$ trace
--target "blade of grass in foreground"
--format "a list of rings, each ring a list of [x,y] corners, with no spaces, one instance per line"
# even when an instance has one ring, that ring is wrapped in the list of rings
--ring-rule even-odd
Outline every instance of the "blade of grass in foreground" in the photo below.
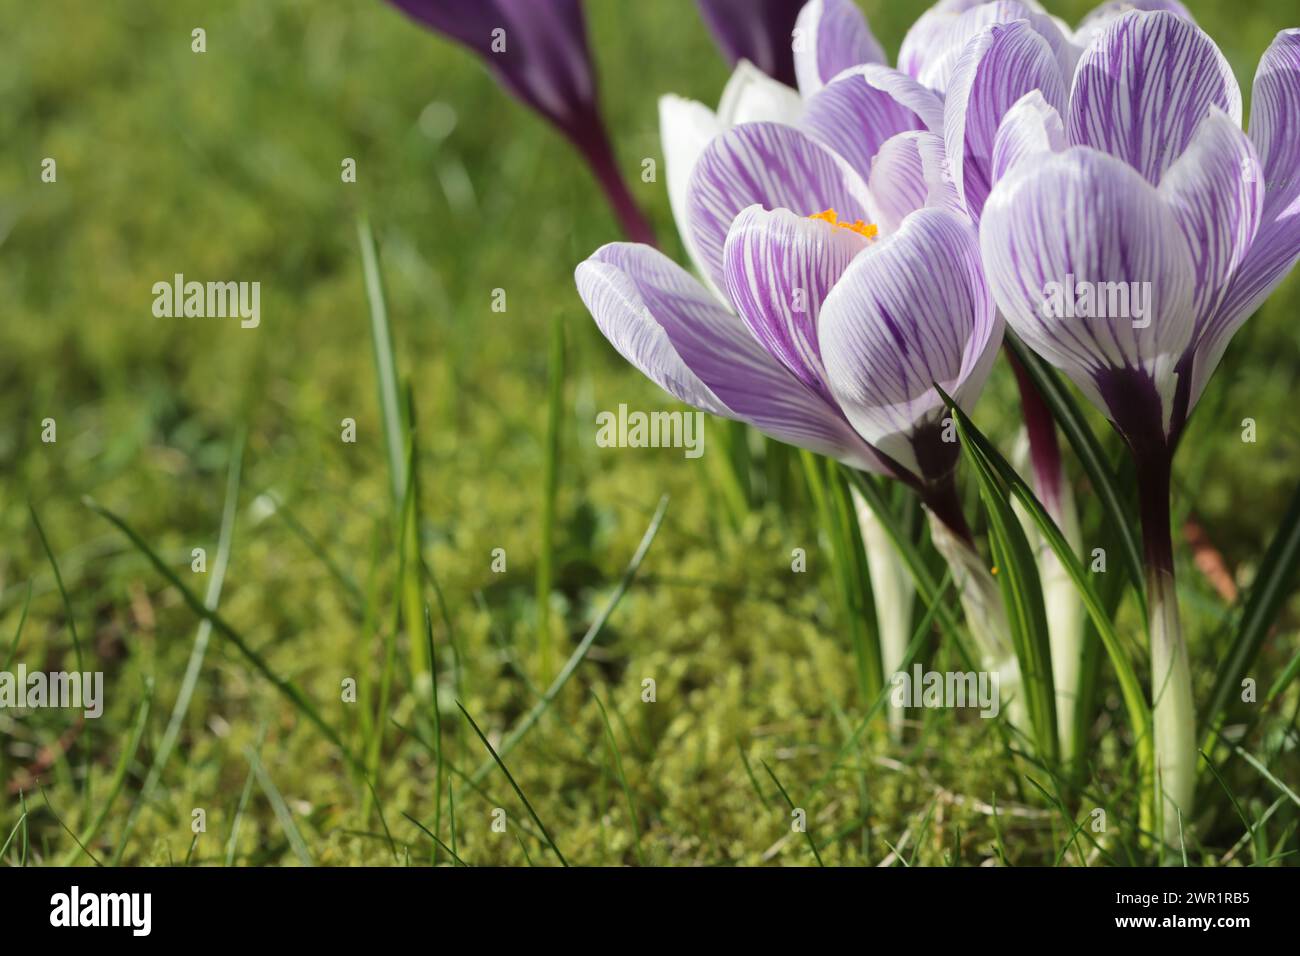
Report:
[[[119,865],[142,807],[148,804],[167,764],[177,740],[202,668],[212,629],[212,623],[206,617],[199,622],[190,655],[174,705],[161,741],[155,749],[154,756],[145,780],[131,806],[113,857],[113,865]],[[214,611],[218,608],[231,553],[246,434],[241,427],[232,446],[216,554],[205,598],[205,606]]]
[[[563,866],[567,868],[569,864],[557,846],[531,804],[501,758],[461,702],[457,700],[456,704],[470,724],[472,728],[490,754],[492,759],[501,770],[524,805],[531,817],[538,827],[546,841]]]
[[[607,745],[617,773],[618,778],[628,804],[629,817],[633,831],[635,852],[639,863],[642,867],[647,866],[641,842],[641,836],[636,807],[624,770],[621,757],[606,710],[598,695],[593,692],[593,697],[599,709],[604,726]]]
[[[512,731],[503,738],[498,751],[503,756],[508,755],[545,712],[579,666],[610,616],[631,584],[661,525],[668,505],[668,495],[663,495],[637,548],[611,596],[559,673],[538,702],[528,711]],[[493,762],[487,759],[470,777],[471,783],[477,784],[490,772]]]
[[[1140,682],[1103,603],[1088,580],[1080,562],[1053,519],[1016,470],[1004,459],[957,405],[949,402],[948,406],[955,419],[964,429],[963,433],[973,453],[992,469],[1034,522],[1072,580],[1096,629],[1116,674],[1134,737],[1144,789],[1150,789],[1150,797],[1154,799],[1154,791],[1144,785],[1153,784],[1154,750],[1151,722],[1151,710]],[[1150,799],[1143,804],[1145,812],[1151,812]]]
[[[364,215],[357,218],[357,234],[362,258],[363,276],[370,319],[370,326],[384,441],[388,462],[396,538],[407,541],[402,547],[406,570],[400,583],[404,625],[409,639],[412,675],[419,675],[427,669],[428,662],[424,660],[424,643],[416,637],[421,623],[418,567],[418,524],[408,540],[406,522],[413,520],[406,505],[407,497],[414,494],[411,484],[413,471],[407,468],[408,447],[414,444],[413,424],[404,419],[396,359],[375,243],[368,219]]]
[[[841,618],[840,625],[848,633],[856,664],[858,691],[863,702],[870,701],[881,685],[882,679],[878,636],[871,624],[875,619],[874,607],[866,607],[869,576],[864,573],[856,557],[862,553],[861,544],[845,521],[845,495],[839,474],[833,466],[827,471],[820,456],[801,449],[800,455],[809,494],[813,502],[821,532],[829,546],[829,556]]]
[[[441,849],[449,854],[457,865],[467,868],[471,866],[461,858],[447,845],[417,819],[403,810],[402,815],[412,823],[425,835],[429,837],[436,847]]]
[[[95,840],[107,820],[112,808],[123,788],[127,774],[139,748],[147,723],[153,700],[154,686],[152,679],[146,679],[144,698],[139,707],[134,725],[128,741],[121,754],[110,785],[108,794],[91,823],[82,834],[78,845],[90,844]],[[65,867],[73,866],[81,853],[74,848],[66,854],[61,865]]]
[[[273,811],[284,832],[295,854],[304,866],[311,867],[315,865],[304,840],[281,793],[269,776],[256,751],[250,747],[245,747],[245,756],[252,770],[269,801]]]
[[[545,454],[543,469],[540,555],[537,566],[535,600],[537,605],[538,647],[538,664],[541,683],[551,681],[554,671],[554,642],[551,628],[550,599],[553,582],[554,544],[563,405],[565,373],[565,340],[562,313],[557,311],[552,321],[549,363],[549,380]]]
[[[75,617],[59,566],[34,505],[29,502],[29,512],[42,546],[53,571],[58,591],[60,595],[72,640],[76,664],[78,673],[85,673],[82,649],[76,626]],[[88,723],[84,728],[79,744],[85,755],[84,768],[83,793],[86,815],[90,816],[90,803],[94,772],[93,749],[93,731]]]
[[[27,592],[22,611],[8,652],[4,662],[0,667],[0,671],[8,671],[12,662],[17,654],[26,620],[29,612],[32,594],[32,584],[29,579],[28,583]]]
[[[180,580],[175,573],[147,543],[123,519],[86,496],[83,500],[87,507],[117,527],[171,585],[179,591],[185,602],[196,615],[211,621],[214,630],[232,643],[252,666],[264,677],[314,726],[336,747],[345,761],[361,775],[377,807],[381,824],[387,834],[388,828],[370,776],[366,773],[365,764],[343,740],[336,730],[324,720],[304,694],[292,683],[278,676],[269,665],[219,613],[209,609]],[[395,844],[392,849],[396,857]]]
[[[790,808],[792,814],[799,810],[782,784],[765,760],[761,764]],[[803,833],[819,867],[825,867],[813,838],[806,825],[806,819]]]
[[[1051,655],[1041,584],[1034,555],[1006,492],[1000,485],[991,465],[975,448],[968,432],[968,419],[956,418],[962,449],[976,476],[989,524],[989,538],[1014,650],[1019,663],[1021,682],[1038,753],[1042,759],[1054,764],[1059,760],[1059,745]],[[935,386],[950,409],[955,407],[950,397]]]

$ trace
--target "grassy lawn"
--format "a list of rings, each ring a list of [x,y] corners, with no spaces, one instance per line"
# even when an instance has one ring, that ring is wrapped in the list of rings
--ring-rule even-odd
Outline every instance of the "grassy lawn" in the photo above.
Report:
[[[1068,808],[1042,794],[1043,773],[1012,753],[998,723],[943,709],[922,711],[897,744],[868,713],[799,457],[709,419],[701,460],[671,449],[597,448],[595,418],[601,409],[677,407],[608,347],[576,295],[572,269],[597,246],[620,237],[595,185],[563,140],[498,89],[473,58],[373,0],[132,0],[124,3],[0,0],[8,41],[0,70],[0,616],[0,669],[103,671],[105,713],[0,710],[0,846],[4,863],[394,864],[515,864],[604,864],[832,864],[1128,863],[1122,838],[1101,851],[1073,831],[1098,806],[1120,832],[1132,824],[1131,752],[1114,675],[1103,662],[1091,772]],[[1293,276],[1235,340],[1186,437],[1175,477],[1175,527],[1191,520],[1204,548],[1178,544],[1181,598],[1198,694],[1209,693],[1236,610],[1194,560],[1216,554],[1236,588],[1251,582],[1297,482],[1300,277]],[[729,73],[688,0],[586,3],[605,110],[620,159],[667,252],[682,259],[663,184],[639,180],[642,158],[660,160],[655,99],[669,90],[714,104]],[[1294,683],[1248,740],[1268,775],[1237,759],[1204,788],[1191,862],[1295,862],[1299,768]],[[1248,91],[1257,59],[1277,30],[1300,23],[1300,9],[1248,0],[1192,6]],[[152,286],[175,276],[261,282],[261,322],[154,316]],[[415,425],[388,444],[358,221],[374,230],[401,409]],[[974,418],[1006,448],[1020,423],[1014,382],[1001,362]],[[1299,606],[1291,601],[1256,665],[1261,694],[1296,655]],[[198,602],[228,559],[215,626],[207,625],[154,561],[86,499],[125,522]],[[891,55],[924,3],[872,0],[861,4]],[[744,507],[728,497],[717,466],[742,448],[751,458]],[[557,694],[546,689],[594,624],[596,635]],[[437,683],[431,685],[418,609],[429,604]],[[531,811],[496,764],[458,702],[497,749]],[[1137,608],[1119,614],[1123,637],[1143,647]],[[941,669],[955,651],[934,637],[926,663]],[[629,583],[623,576],[649,529],[655,534]],[[1089,6],[1073,0],[1051,7],[1073,23]],[[808,834],[792,833],[790,803],[807,811]],[[191,52],[193,28],[206,29],[207,53]],[[807,551],[807,573],[791,573],[793,549]],[[57,182],[40,181],[44,158],[57,161]],[[1240,441],[1244,418],[1256,421],[1258,441]],[[1257,829],[1250,840],[1225,787]],[[356,183],[340,181],[344,159],[356,160]]]

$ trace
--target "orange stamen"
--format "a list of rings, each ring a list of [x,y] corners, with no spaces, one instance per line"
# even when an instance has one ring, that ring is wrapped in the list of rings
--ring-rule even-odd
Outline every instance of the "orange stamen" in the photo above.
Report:
[[[834,209],[827,209],[820,213],[814,214],[808,218],[824,221],[835,227],[846,229],[862,236],[867,239],[874,239],[878,236],[879,230],[877,225],[865,222],[859,219],[851,223],[847,221],[840,221],[838,215]]]

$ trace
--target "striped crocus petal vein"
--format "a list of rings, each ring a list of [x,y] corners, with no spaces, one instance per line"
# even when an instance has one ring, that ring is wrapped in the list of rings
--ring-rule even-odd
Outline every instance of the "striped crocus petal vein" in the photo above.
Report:
[[[767,209],[787,209],[803,216],[834,208],[842,218],[869,220],[869,201],[866,183],[843,159],[799,130],[777,123],[750,123],[737,126],[712,140],[697,162],[688,186],[687,213],[692,243],[706,274],[720,289],[725,288],[724,246],[733,221],[740,212],[755,204]]]
[[[1242,111],[1241,90],[1225,58],[1207,35],[1183,17],[1168,11],[1143,12],[1134,10],[1110,20],[1079,60],[1068,108],[1067,129],[1071,144],[1091,146],[1129,163],[1154,186],[1188,146],[1211,107],[1218,107],[1240,126]]]
[[[910,215],[897,232],[878,241],[853,261],[822,306],[820,321],[820,344],[830,386],[846,415],[865,439],[926,483],[939,481],[955,466],[958,448],[942,437],[943,400],[933,386],[937,382],[965,407],[970,407],[984,383],[1001,340],[1002,327],[980,269],[978,240],[973,226],[966,219],[942,209],[924,208]]]
[[[623,357],[676,398],[711,413],[746,422],[774,438],[875,472],[887,469],[876,452],[865,444],[837,408],[798,380],[760,345],[743,324],[682,268],[649,245],[616,243],[604,246],[576,268],[577,289],[601,331]]]
[[[806,96],[814,94],[843,70],[864,64],[885,64],[887,59],[883,49],[872,33],[865,17],[852,0],[809,0],[802,9],[795,24],[793,40],[794,66],[800,91]]]

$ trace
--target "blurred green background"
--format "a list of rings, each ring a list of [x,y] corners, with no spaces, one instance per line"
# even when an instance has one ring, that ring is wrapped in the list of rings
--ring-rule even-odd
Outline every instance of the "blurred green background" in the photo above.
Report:
[[[90,660],[107,672],[108,713],[86,729],[62,711],[0,718],[0,846],[27,802],[33,856],[57,860],[72,846],[58,819],[79,832],[106,801],[147,676],[157,681],[154,711],[94,851],[110,854],[179,685],[197,621],[138,552],[81,502],[86,494],[120,513],[186,577],[194,546],[214,555],[230,450],[240,424],[249,434],[233,555],[221,612],[345,734],[361,733],[358,706],[338,701],[340,680],[377,672],[394,617],[396,553],[355,218],[367,212],[376,232],[400,370],[411,381],[420,430],[421,547],[443,590],[450,628],[438,621],[439,660],[455,640],[456,662],[442,700],[452,758],[472,770],[484,755],[450,702],[458,695],[493,740],[532,704],[539,548],[551,321],[562,318],[567,336],[552,617],[565,656],[613,589],[662,493],[672,495],[666,521],[642,570],[577,677],[509,763],[566,853],[584,863],[633,861],[634,838],[592,690],[607,704],[652,863],[807,862],[781,806],[759,800],[740,754],[768,761],[792,790],[820,775],[861,706],[810,515],[759,506],[738,527],[722,529],[705,459],[690,462],[677,451],[596,448],[597,410],[671,406],[600,337],[573,290],[573,267],[618,231],[587,171],[560,136],[500,91],[474,58],[375,0],[132,0],[118,3],[0,0],[5,32],[0,84],[0,651],[8,651],[31,582],[31,607],[15,660],[34,667],[72,666],[69,621],[27,504],[39,513],[68,590],[73,619]],[[317,863],[391,861],[359,786],[329,746],[216,636],[176,751],[122,858],[128,862],[220,862],[249,773],[244,747],[254,743]],[[1179,515],[1193,512],[1239,581],[1248,581],[1296,480],[1300,441],[1294,410],[1300,354],[1295,276],[1235,340],[1199,412],[1179,460]],[[988,799],[1016,800],[1015,772],[986,726],[932,724],[900,754],[865,752],[862,773],[825,790],[815,809],[826,862],[878,862],[904,832],[920,863],[989,855]],[[663,184],[640,182],[641,159],[658,158],[657,96],[670,91],[715,104],[729,72],[688,0],[586,3],[604,108],[621,164],[668,253],[682,259]],[[242,330],[234,320],[153,318],[151,285],[174,275],[262,282],[261,328]],[[1300,24],[1300,5],[1243,0],[1190,5],[1230,61],[1247,94],[1257,59],[1278,29]],[[395,836],[424,860],[430,847],[397,811],[429,819],[432,759],[411,735],[389,723],[378,789]],[[501,777],[460,806],[460,851],[473,862],[524,863],[524,845],[489,830],[492,807],[524,817]],[[255,789],[234,844],[239,863],[293,862],[295,855],[267,794]],[[1050,815],[1037,809],[1004,822],[1008,847],[1031,863],[1053,856]],[[990,434],[1009,440],[1019,415],[1009,374],[1000,367],[975,417]],[[924,3],[879,0],[861,4],[891,56]],[[428,690],[398,675],[390,715],[403,728],[426,726]],[[1223,615],[1223,602],[1193,573],[1183,573],[1184,606],[1203,609],[1207,633]],[[362,609],[269,499],[277,499],[366,598]],[[789,574],[791,548],[810,549],[809,574]],[[1056,2],[1050,9],[1074,23],[1090,4]],[[206,808],[209,832],[192,839],[191,809]],[[1239,442],[1244,417],[1258,421],[1258,444]],[[57,184],[40,183],[42,158],[57,159]],[[357,420],[357,444],[340,442],[340,420]],[[207,30],[207,53],[191,53],[190,30]],[[357,183],[339,182],[344,157],[357,160]],[[42,419],[57,420],[57,444],[41,443]],[[1212,677],[1213,655],[1195,653],[1201,681]],[[657,680],[658,703],[640,702],[645,677]],[[491,573],[492,549],[506,549],[507,573]],[[492,289],[507,290],[507,312],[491,311]],[[1295,639],[1264,656],[1279,667]]]

